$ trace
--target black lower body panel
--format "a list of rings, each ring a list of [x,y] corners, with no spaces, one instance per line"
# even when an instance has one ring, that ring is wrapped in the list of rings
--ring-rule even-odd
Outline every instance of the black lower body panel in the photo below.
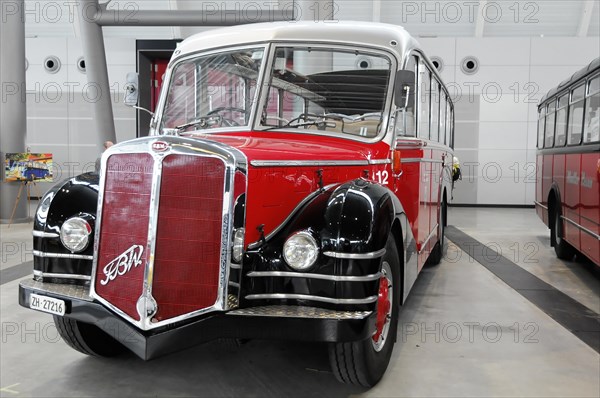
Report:
[[[273,339],[320,342],[344,342],[362,340],[372,335],[375,329],[375,315],[373,314],[361,319],[342,319],[304,318],[245,315],[233,315],[225,313],[215,313],[152,331],[142,331],[100,304],[89,299],[84,299],[36,289],[29,284],[22,282],[19,287],[19,302],[21,306],[30,308],[30,295],[34,293],[62,299],[66,302],[66,317],[95,325],[118,341],[142,359],[146,360],[184,349],[201,343],[221,338],[260,339]]]

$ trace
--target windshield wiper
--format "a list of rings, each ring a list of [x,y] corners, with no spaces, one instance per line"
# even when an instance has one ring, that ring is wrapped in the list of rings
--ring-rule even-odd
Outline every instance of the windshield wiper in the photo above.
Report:
[[[196,126],[196,125],[200,128],[204,129],[212,126],[215,124],[219,123],[221,117],[218,114],[213,116],[205,116],[195,119],[191,121],[175,127],[179,132],[189,127]]]
[[[299,127],[303,127],[316,126],[319,128],[334,128],[337,126],[335,122],[330,122],[323,120],[319,120],[309,121],[291,125],[295,121],[291,119],[291,121],[281,126],[273,126],[261,131],[268,131],[290,127],[294,128]]]

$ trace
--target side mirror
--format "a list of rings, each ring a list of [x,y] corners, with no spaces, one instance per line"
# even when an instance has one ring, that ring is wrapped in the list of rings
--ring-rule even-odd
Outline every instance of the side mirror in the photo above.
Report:
[[[138,82],[138,74],[134,72],[131,72],[127,74],[126,80],[127,82],[124,88],[125,89],[124,100],[124,105],[132,107],[137,106],[139,97]]]
[[[124,88],[125,91],[124,96],[124,104],[135,109],[141,110],[147,112],[153,117],[154,113],[145,108],[137,106],[139,98],[138,81],[138,74],[134,72],[128,73],[126,78],[127,82]]]
[[[414,102],[415,84],[415,74],[413,71],[405,70],[397,71],[395,81],[395,105],[399,108],[404,109],[408,107],[408,105]]]

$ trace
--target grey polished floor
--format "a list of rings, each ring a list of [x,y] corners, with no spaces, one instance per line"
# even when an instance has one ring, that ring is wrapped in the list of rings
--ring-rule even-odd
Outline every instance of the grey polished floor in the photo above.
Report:
[[[215,342],[145,363],[131,355],[109,360],[86,357],[70,349],[58,338],[50,316],[22,308],[16,303],[18,281],[3,283],[0,289],[0,314],[2,329],[0,368],[1,397],[44,396],[235,396],[260,397],[306,396],[441,397],[473,396],[600,397],[600,355],[450,242],[446,259],[438,266],[424,268],[401,314],[397,341],[390,366],[384,378],[375,388],[368,390],[338,384],[329,370],[325,346],[271,341],[252,341],[234,350]],[[600,279],[596,268],[584,262],[563,262],[556,259],[549,245],[547,231],[531,209],[474,209],[452,208],[449,222],[497,251],[500,247],[503,255],[598,313],[600,309]],[[23,226],[9,230],[0,226],[3,248],[30,241]],[[2,269],[20,263],[4,253]]]

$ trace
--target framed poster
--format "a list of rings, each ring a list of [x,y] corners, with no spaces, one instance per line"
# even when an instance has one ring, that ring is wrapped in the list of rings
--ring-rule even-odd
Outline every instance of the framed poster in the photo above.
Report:
[[[52,173],[53,167],[53,159],[51,153],[7,153],[5,159],[5,182],[26,181],[34,181],[53,182],[53,177]]]

